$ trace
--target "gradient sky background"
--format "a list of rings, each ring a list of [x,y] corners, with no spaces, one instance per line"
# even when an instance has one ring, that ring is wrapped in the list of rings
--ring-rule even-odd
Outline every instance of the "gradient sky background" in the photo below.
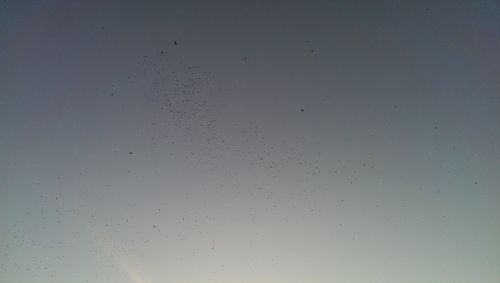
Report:
[[[170,1],[166,3],[138,1],[0,1],[0,282],[124,283],[301,283],[500,282],[500,1]]]

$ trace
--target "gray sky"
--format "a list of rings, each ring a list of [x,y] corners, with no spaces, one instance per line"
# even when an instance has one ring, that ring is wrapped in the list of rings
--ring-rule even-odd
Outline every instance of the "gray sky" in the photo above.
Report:
[[[499,282],[500,276],[500,6],[498,1],[267,1],[1,1],[0,14],[0,282],[38,282],[223,283],[430,282]]]

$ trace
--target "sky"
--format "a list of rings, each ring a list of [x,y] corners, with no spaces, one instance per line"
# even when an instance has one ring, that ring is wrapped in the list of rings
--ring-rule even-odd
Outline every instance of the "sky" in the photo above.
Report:
[[[500,1],[25,1],[0,1],[0,282],[75,283],[385,283],[500,282]]]

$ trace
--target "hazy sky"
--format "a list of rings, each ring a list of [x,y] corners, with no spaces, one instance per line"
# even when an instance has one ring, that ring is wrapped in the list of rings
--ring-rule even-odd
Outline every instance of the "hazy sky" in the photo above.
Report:
[[[500,282],[500,1],[494,1],[115,1],[16,1],[0,1],[0,282],[121,283],[385,283]]]

